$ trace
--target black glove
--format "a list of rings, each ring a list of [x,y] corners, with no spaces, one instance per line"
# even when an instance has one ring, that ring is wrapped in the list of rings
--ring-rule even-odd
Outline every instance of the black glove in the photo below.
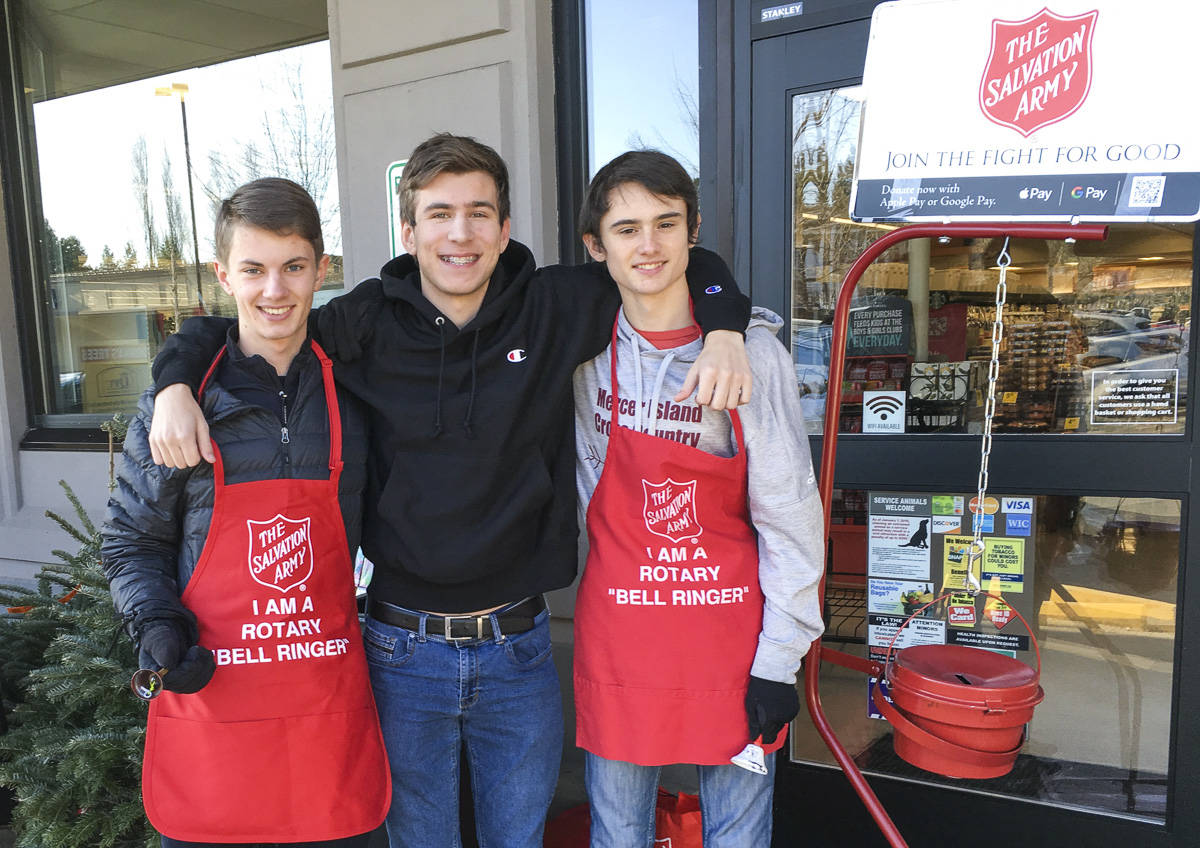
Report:
[[[182,661],[163,677],[163,689],[181,694],[191,694],[199,691],[211,680],[216,668],[215,660],[211,651],[199,645],[193,645],[187,651]]]
[[[188,647],[187,637],[182,626],[168,619],[159,619],[150,622],[142,629],[138,639],[138,659],[140,668],[156,671],[163,669],[174,669],[183,657]]]
[[[751,676],[745,700],[749,729],[749,737],[752,741],[761,736],[763,745],[767,745],[775,741],[780,732],[799,712],[799,700],[795,685],[768,680]]]
[[[167,672],[163,676],[163,689],[183,694],[197,693],[212,677],[216,666],[212,653],[199,645],[188,646],[184,625],[167,619],[151,621],[142,631],[138,643],[139,667],[156,671],[166,668]]]

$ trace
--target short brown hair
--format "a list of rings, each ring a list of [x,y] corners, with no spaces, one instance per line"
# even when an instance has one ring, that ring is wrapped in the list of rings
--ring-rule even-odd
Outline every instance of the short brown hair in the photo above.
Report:
[[[695,244],[698,224],[698,196],[695,182],[679,162],[672,157],[658,150],[632,150],[620,155],[602,167],[590,182],[581,205],[579,220],[579,235],[591,235],[603,241],[600,231],[600,222],[609,209],[611,191],[627,183],[640,185],[658,198],[679,198],[685,202],[689,241]]]
[[[482,172],[491,177],[496,185],[499,218],[502,223],[510,217],[509,182],[507,166],[495,150],[471,137],[457,136],[447,133],[438,133],[418,145],[414,150],[405,166],[398,191],[401,215],[404,222],[414,226],[416,222],[416,193],[443,173],[459,174]]]
[[[249,225],[281,235],[298,235],[313,245],[314,259],[319,260],[324,253],[320,214],[310,194],[297,183],[284,178],[268,177],[255,180],[241,186],[228,198],[222,201],[216,218],[214,239],[218,261],[227,262],[236,226]]]

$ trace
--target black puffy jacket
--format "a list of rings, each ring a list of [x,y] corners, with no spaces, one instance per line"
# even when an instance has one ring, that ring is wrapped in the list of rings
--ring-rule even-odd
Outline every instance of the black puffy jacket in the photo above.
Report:
[[[102,560],[117,611],[126,619],[128,631],[135,637],[146,622],[163,618],[185,621],[195,638],[194,618],[179,602],[207,540],[213,506],[214,482],[212,466],[206,463],[187,469],[172,469],[153,464],[148,439],[154,393],[152,388],[141,396],[138,414],[131,423],[116,468],[117,487],[109,499],[107,519],[103,527]],[[276,396],[279,384],[272,367],[259,356],[244,357],[231,342],[224,360],[203,395],[203,410],[225,465],[228,484],[276,478],[319,479],[328,476],[329,429],[319,362],[307,343],[293,362],[289,374],[296,379],[295,395],[288,404],[288,443],[281,440],[281,425],[277,412],[233,396],[219,381],[225,373],[242,385],[258,383],[267,395]],[[364,415],[356,399],[339,392],[343,437],[343,470],[339,485],[339,499],[351,554],[357,549],[360,533],[367,439]]]

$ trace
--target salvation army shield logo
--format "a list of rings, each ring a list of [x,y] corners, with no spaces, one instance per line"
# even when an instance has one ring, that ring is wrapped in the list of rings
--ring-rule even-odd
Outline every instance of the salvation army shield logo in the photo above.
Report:
[[[699,536],[703,530],[697,519],[695,505],[696,480],[680,483],[669,478],[662,483],[652,483],[643,479],[644,500],[643,513],[646,528],[652,533],[666,538],[675,543]]]
[[[985,117],[997,124],[1010,127],[1026,138],[1041,128],[1065,119],[1083,105],[1092,84],[1092,39],[1098,16],[1097,9],[1074,17],[1064,17],[1044,8],[1031,17],[1020,21],[993,20],[991,51],[982,76],[979,91],[979,103]]]
[[[310,518],[295,520],[278,514],[268,521],[247,520],[249,539],[248,565],[251,578],[265,586],[285,593],[305,582],[313,572],[313,552],[310,534]]]

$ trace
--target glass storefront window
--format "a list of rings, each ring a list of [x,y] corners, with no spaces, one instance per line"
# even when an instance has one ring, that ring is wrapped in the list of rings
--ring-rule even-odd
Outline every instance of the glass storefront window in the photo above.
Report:
[[[699,119],[698,0],[664,0],[651,4],[630,0],[586,0],[585,5],[586,62],[588,118],[588,178],[614,157],[630,149],[654,148],[676,158],[693,177],[699,176]]]
[[[1180,501],[1160,498],[1044,495],[1019,505],[997,494],[1002,504],[996,515],[1017,518],[1008,528],[995,527],[994,536],[1019,542],[1020,567],[1008,568],[1003,595],[1028,618],[1041,647],[1044,701],[1036,707],[1025,744],[1010,775],[986,780],[954,780],[922,771],[899,759],[892,750],[890,725],[867,716],[867,683],[863,675],[826,663],[822,667],[822,701],[839,737],[865,772],[1162,822],[1166,816],[1180,549]],[[835,489],[826,606],[827,644],[863,656],[877,650],[877,613],[895,587],[895,615],[911,612],[907,596],[937,591],[953,557],[952,537],[934,495],[929,581],[880,580],[873,576],[870,492]],[[803,715],[794,725],[791,753],[793,760],[833,765],[832,756]],[[1018,620],[1000,626],[981,620],[971,630],[978,641],[1025,633]],[[943,608],[933,607],[926,627],[954,631]],[[1017,657],[1032,664],[1031,652],[1016,650]],[[960,531],[971,533],[966,520]]]
[[[1001,349],[995,432],[1126,434],[1180,434],[1184,433],[1191,317],[1193,225],[1172,224],[1118,224],[1105,242],[1074,243],[1016,240],[1011,245],[1004,341]],[[839,420],[840,432],[862,432],[864,391],[904,392],[906,433],[981,433],[1001,239],[920,240],[899,244],[880,257],[860,280],[855,296]],[[860,252],[893,224],[857,224],[847,217],[862,97],[859,87],[796,95],[793,100],[792,348],[810,432],[820,432],[825,409],[832,316],[838,285]]]
[[[34,423],[41,428],[90,426],[116,412],[131,413],[150,378],[150,363],[164,338],[186,317],[199,313],[234,314],[237,309],[217,284],[212,268],[214,215],[219,202],[243,182],[265,175],[291,177],[309,190],[322,212],[326,249],[334,257],[323,298],[342,288],[330,59],[327,40],[274,51],[274,46],[324,37],[327,24],[323,8],[249,17],[233,10],[181,11],[165,18],[147,12],[128,30],[112,26],[103,9],[81,18],[52,4],[28,0],[15,8],[11,41],[20,66],[25,207],[36,242],[30,261],[32,317],[30,361],[37,363],[41,397]],[[193,38],[200,28],[217,31],[226,24],[239,34],[236,46]]]

